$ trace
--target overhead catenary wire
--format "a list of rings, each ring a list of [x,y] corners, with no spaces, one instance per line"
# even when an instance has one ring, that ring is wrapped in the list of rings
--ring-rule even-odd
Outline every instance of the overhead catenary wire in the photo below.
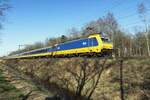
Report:
[[[128,18],[132,16],[138,15],[138,12],[134,12],[134,13],[124,16],[122,16],[116,19],[121,20]],[[124,5],[123,0],[121,2],[117,2],[115,5],[110,8],[110,10],[112,10],[122,5],[123,3]],[[150,9],[146,9],[147,12],[150,12]],[[109,9],[106,10],[109,12]],[[142,2],[141,0],[140,2]]]
[[[119,2],[116,2],[116,4],[110,8],[110,10],[115,9],[121,5],[124,4],[123,1],[123,0]]]
[[[138,16],[138,11],[135,12],[124,16],[121,16],[117,18],[115,18],[119,21],[124,21],[125,19],[132,18],[134,16]],[[109,9],[111,10],[115,9],[124,4],[124,1],[123,0],[119,2],[116,0],[115,2],[117,3],[115,4],[110,8],[106,10],[107,11],[109,12]],[[130,23],[126,25],[122,25],[124,26],[128,26],[125,28],[130,27],[132,26],[133,28],[135,26],[139,26],[134,24],[137,24],[142,22],[140,20],[132,23]],[[150,9],[147,9],[147,12],[150,12]],[[140,0],[139,1],[138,3],[143,2]],[[131,25],[135,25],[133,26]]]
[[[110,12],[110,10],[115,9],[120,6],[123,2],[123,0],[120,2],[117,1],[119,0],[115,0],[115,3],[112,7],[105,10],[103,11],[106,12]]]
[[[124,16],[122,16],[118,18],[117,19],[121,20],[129,18],[133,16],[137,16],[139,14],[137,12]],[[150,12],[150,10],[147,10],[147,12]]]

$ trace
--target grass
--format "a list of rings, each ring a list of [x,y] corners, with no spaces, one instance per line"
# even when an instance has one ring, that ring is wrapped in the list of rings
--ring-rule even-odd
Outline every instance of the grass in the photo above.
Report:
[[[20,91],[18,90],[6,80],[5,79],[5,78],[2,73],[2,70],[0,70],[0,100],[20,100],[20,96],[22,95]]]
[[[150,90],[150,58],[127,58],[129,59],[125,59],[123,63],[123,71],[124,91],[125,99],[128,100],[149,100],[150,96],[149,94]],[[54,74],[61,76],[61,74],[63,79],[64,74],[66,74],[64,70],[65,66],[70,66],[71,69],[73,65],[74,66],[76,67],[73,62],[76,62],[76,59],[80,60],[80,58],[75,58],[77,59],[72,58],[71,61],[69,58],[68,60],[64,59],[58,60],[54,59],[53,61],[43,60],[44,59],[36,60],[28,60],[20,61],[16,67],[23,72],[27,72],[34,75],[35,76],[40,80],[42,80],[52,75],[53,76],[52,78],[50,77],[48,81],[53,81],[59,84],[61,82],[56,79],[55,80],[53,74],[56,75]],[[119,62],[118,62],[109,67],[103,72],[101,77],[100,82],[97,87],[94,94],[93,95],[94,100],[120,100],[120,69]],[[90,61],[89,59],[89,64],[91,64],[92,65],[95,59],[91,59]],[[107,63],[109,63],[108,64],[113,62],[110,58]],[[90,87],[90,83],[86,85]],[[73,80],[69,82],[74,82],[74,80]],[[72,88],[69,89],[72,90]]]
[[[150,88],[149,83],[150,85],[150,58],[144,59],[128,59],[124,61],[123,68],[123,77],[124,85],[125,99],[128,100],[149,100],[148,98],[150,97],[149,92],[150,92]],[[118,64],[114,66],[113,65],[110,69],[109,68],[110,72],[108,76],[107,73],[102,73],[104,74],[103,77],[101,84],[103,83],[105,86],[103,90],[104,91],[105,89],[105,93],[108,93],[110,94],[107,96],[113,98],[113,100],[120,100],[116,98],[118,93],[120,92],[119,77],[119,64]],[[102,90],[103,89],[98,90],[101,92]],[[112,93],[110,93],[108,92],[112,91]],[[98,87],[101,88],[101,86]]]

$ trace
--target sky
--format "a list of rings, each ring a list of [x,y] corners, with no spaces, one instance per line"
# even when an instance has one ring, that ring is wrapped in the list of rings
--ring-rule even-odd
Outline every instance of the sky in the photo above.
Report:
[[[129,31],[132,30],[134,26],[138,26],[142,25],[141,21],[137,12],[137,5],[143,1],[148,9],[150,9],[150,0],[10,0],[10,5],[13,7],[8,11],[7,12],[5,18],[6,19],[3,23],[3,27],[4,27],[0,32],[1,33],[0,37],[2,42],[0,44],[0,56],[4,56],[13,51],[18,50],[18,45],[31,44],[32,44],[39,41],[45,41],[46,38],[57,37],[67,33],[70,28],[75,27],[80,30],[85,25],[89,22],[93,20],[96,20],[101,17],[105,16],[108,12],[112,12],[122,28]],[[150,17],[150,12],[148,12],[148,17]]]

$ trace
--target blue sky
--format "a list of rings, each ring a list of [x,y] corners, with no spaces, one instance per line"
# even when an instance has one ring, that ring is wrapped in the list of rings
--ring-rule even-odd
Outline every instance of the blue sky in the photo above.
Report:
[[[12,5],[12,9],[7,12],[6,16],[6,20],[3,25],[4,25],[4,29],[0,30],[1,33],[0,38],[2,39],[2,43],[0,45],[0,56],[6,55],[10,52],[18,49],[18,45],[21,44],[30,44],[34,43],[38,41],[44,41],[46,38],[51,37],[57,37],[67,33],[67,30],[73,27],[75,27],[79,29],[81,28],[87,23],[93,20],[95,20],[105,15],[108,11],[113,12],[116,18],[122,27],[126,30],[131,30],[132,27],[137,25],[141,25],[141,23],[138,14],[132,15],[137,12],[137,5],[142,1],[146,2],[145,3],[147,8],[150,9],[150,0],[10,0],[10,4]],[[150,15],[150,12],[148,12],[148,15]],[[129,17],[125,17],[128,16],[129,14]]]

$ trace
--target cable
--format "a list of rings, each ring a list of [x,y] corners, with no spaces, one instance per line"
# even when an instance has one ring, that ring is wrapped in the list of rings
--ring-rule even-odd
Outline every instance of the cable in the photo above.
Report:
[[[111,6],[111,10],[116,8],[116,7],[120,6],[122,2],[124,0],[121,0],[121,2],[119,2],[115,5],[112,7]]]
[[[119,20],[125,19],[131,17],[129,16],[133,16],[137,15],[137,12],[130,14],[129,15],[117,18]],[[121,2],[117,3],[118,6],[121,6],[119,5],[123,2]],[[115,6],[114,5],[111,9],[111,10],[117,7]],[[148,12],[150,12],[150,9],[145,10]]]
[[[128,18],[132,16],[138,15],[138,13],[136,12],[133,13],[128,15],[118,18],[120,20]],[[150,10],[147,10],[147,13],[150,12]]]
[[[112,6],[112,7],[105,10],[103,11],[106,12],[110,12],[110,10],[114,9],[119,6],[120,6],[123,0],[120,2],[116,2],[116,4]]]

